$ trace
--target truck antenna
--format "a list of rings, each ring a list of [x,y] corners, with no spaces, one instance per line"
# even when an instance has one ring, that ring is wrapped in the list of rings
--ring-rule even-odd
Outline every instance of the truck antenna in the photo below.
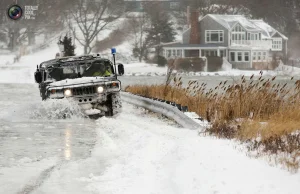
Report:
[[[114,63],[114,67],[115,77],[117,78],[116,64],[115,57],[116,52],[116,48],[112,48],[111,50],[113,57]]]

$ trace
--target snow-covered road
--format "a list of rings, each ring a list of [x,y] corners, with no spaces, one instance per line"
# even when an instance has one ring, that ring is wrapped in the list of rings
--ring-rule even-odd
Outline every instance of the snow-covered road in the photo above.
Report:
[[[148,194],[192,194],[196,193],[211,194],[215,193],[242,194],[298,194],[300,189],[300,173],[292,174],[277,167],[272,167],[262,159],[249,158],[244,150],[236,142],[208,137],[199,136],[197,131],[180,128],[177,124],[127,104],[123,105],[123,112],[114,118],[101,118],[97,120],[92,120],[84,118],[76,107],[65,100],[42,102],[39,96],[37,85],[32,83],[32,77],[35,67],[31,64],[36,64],[52,55],[54,51],[43,51],[32,56],[26,56],[20,64],[0,69],[0,194],[15,193],[30,194],[59,194],[70,193],[75,194],[88,193],[115,194],[122,193],[135,194],[139,193]],[[57,118],[63,112],[71,117],[66,119]]]
[[[0,193],[15,193],[23,191],[26,193],[37,186],[36,181],[41,181],[41,173],[59,163],[70,161],[74,161],[90,157],[90,154],[95,144],[96,140],[95,121],[85,119],[79,115],[73,114],[71,119],[55,119],[65,108],[71,108],[68,103],[56,105],[49,102],[41,102],[36,84],[0,84],[0,144],[0,183],[1,181]]]

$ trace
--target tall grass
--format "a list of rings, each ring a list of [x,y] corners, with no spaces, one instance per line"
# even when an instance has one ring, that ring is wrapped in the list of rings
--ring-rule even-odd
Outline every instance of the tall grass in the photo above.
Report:
[[[212,127],[205,129],[207,133],[221,137],[228,138],[236,138],[244,142],[251,142],[249,145],[249,150],[258,149],[263,150],[266,152],[275,153],[282,152],[293,153],[299,160],[295,160],[300,162],[300,136],[297,132],[300,127],[300,80],[295,80],[294,85],[288,88],[287,84],[275,83],[276,77],[268,78],[264,78],[261,72],[259,77],[255,79],[254,75],[247,79],[244,75],[238,82],[230,85],[227,81],[221,82],[213,88],[207,88],[207,84],[194,81],[190,81],[186,87],[183,87],[182,77],[174,77],[171,84],[165,85],[154,85],[150,86],[140,85],[126,87],[126,91],[136,94],[163,99],[170,101],[174,101],[179,104],[188,106],[190,111],[195,112],[212,123]],[[294,80],[293,76],[290,80]]]

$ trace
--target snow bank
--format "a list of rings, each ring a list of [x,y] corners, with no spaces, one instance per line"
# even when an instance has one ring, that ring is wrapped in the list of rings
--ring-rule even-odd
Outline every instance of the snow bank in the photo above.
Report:
[[[282,73],[280,74],[296,75],[300,75],[300,68],[296,67],[295,67],[284,65],[281,61],[279,65],[275,70],[275,71],[280,72]]]
[[[36,66],[40,64],[41,62],[55,58],[55,54],[60,51],[58,47],[55,43],[48,48],[39,52],[35,53],[31,55],[23,56],[18,63],[10,64],[11,65],[0,66],[0,83],[34,83],[34,73],[36,69]],[[12,61],[14,56],[0,56],[0,61],[8,60]]]
[[[232,64],[230,64],[226,58],[223,58],[222,71],[228,71],[232,70]]]
[[[0,67],[2,66],[6,67],[5,66],[11,65],[14,61],[14,59],[15,55],[7,54],[9,55],[0,55]]]
[[[90,173],[90,176],[78,178],[77,181],[87,183],[86,192],[97,193],[120,193],[124,194],[143,193],[169,194],[178,193],[240,193],[247,194],[298,193],[300,188],[299,184],[300,178],[299,174],[292,175],[285,171],[271,167],[264,161],[248,158],[245,154],[234,149],[235,143],[228,140],[223,140],[207,137],[199,137],[196,131],[193,131],[167,126],[159,119],[143,115],[141,111],[125,105],[126,109],[124,114],[115,119],[110,119],[106,118],[98,120],[98,135],[100,139],[93,153],[94,157],[104,158],[110,161],[110,165],[100,174]]]
[[[124,64],[125,74],[126,75],[128,76],[133,75],[154,75],[152,76],[159,75],[166,75],[167,71],[167,67],[159,67],[155,64],[137,63],[131,63],[129,64]]]

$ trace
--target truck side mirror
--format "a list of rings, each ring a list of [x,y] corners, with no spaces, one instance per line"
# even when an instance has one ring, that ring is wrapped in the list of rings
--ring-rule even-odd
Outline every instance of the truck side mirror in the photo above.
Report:
[[[124,75],[125,71],[124,73],[124,65],[122,64],[118,64],[118,73],[120,76]]]
[[[34,75],[35,79],[36,84],[37,83],[41,83],[42,81],[42,73],[38,70],[37,70]]]

